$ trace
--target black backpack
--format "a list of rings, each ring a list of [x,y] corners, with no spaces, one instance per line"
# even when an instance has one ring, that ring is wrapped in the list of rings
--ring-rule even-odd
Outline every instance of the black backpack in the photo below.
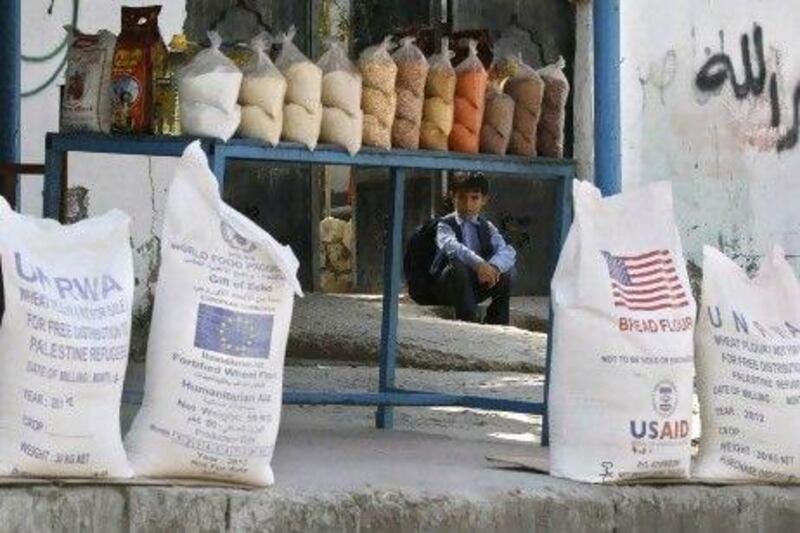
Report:
[[[410,297],[417,303],[421,305],[434,305],[436,301],[433,291],[436,273],[432,271],[432,266],[439,250],[436,244],[436,238],[438,225],[442,218],[433,218],[416,229],[407,243],[404,256],[404,272]]]

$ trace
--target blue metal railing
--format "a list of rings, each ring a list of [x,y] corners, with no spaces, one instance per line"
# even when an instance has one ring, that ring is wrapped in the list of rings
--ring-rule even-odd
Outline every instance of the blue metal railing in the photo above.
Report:
[[[232,160],[373,167],[384,167],[390,170],[391,196],[387,245],[384,260],[383,316],[379,354],[380,369],[377,392],[353,391],[310,392],[306,391],[284,391],[284,402],[289,404],[377,405],[376,426],[390,429],[393,425],[392,406],[454,406],[545,415],[542,444],[547,444],[546,396],[536,401],[531,401],[424,391],[410,391],[397,387],[395,380],[397,353],[398,297],[401,289],[402,239],[406,169],[425,169],[461,171],[480,171],[489,174],[502,174],[527,179],[554,181],[556,186],[555,219],[551,264],[551,274],[572,220],[572,181],[575,175],[575,164],[572,160],[461,154],[444,152],[366,149],[352,157],[342,148],[322,145],[312,152],[299,144],[285,143],[272,147],[253,140],[235,139],[228,142],[202,139],[203,146],[209,157],[209,163],[222,188],[228,163]],[[88,133],[66,134],[49,133],[46,142],[44,215],[53,218],[59,217],[62,193],[66,185],[65,169],[68,153],[72,151],[160,156],[180,156],[186,146],[195,139],[187,137],[115,136]],[[545,388],[548,381],[551,355],[550,338],[548,334]],[[126,391],[127,401],[140,396],[140,392]]]

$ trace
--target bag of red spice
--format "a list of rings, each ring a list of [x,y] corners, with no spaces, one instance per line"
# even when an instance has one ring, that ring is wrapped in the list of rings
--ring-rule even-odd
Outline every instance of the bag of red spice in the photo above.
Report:
[[[152,129],[154,98],[154,83],[164,69],[167,51],[159,31],[158,18],[162,6],[148,6],[146,7],[122,7],[121,31],[116,44],[112,74],[113,103],[112,110],[112,131],[123,133],[149,133]]]

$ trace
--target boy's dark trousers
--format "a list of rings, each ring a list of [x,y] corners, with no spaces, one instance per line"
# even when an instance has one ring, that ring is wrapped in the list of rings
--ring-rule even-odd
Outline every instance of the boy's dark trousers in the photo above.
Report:
[[[491,297],[492,301],[487,310],[485,320],[485,324],[508,325],[510,321],[509,309],[512,283],[514,275],[514,269],[501,275],[500,279],[496,285],[490,288],[480,285],[477,275],[470,267],[460,261],[452,260],[437,278],[434,292],[439,305],[454,306],[457,320],[472,322],[479,322],[478,304]]]

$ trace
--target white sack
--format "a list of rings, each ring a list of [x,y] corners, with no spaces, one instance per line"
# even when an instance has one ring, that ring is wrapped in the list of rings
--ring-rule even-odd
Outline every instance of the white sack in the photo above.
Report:
[[[161,246],[161,262],[147,354],[144,401],[125,440],[131,462],[138,475],[157,477],[211,478],[263,486],[274,482],[270,463],[277,434],[281,408],[283,364],[295,293],[301,294],[296,275],[299,263],[288,246],[283,246],[245,217],[221,201],[216,182],[197,141],[185,150],[168,194]]]
[[[800,293],[800,284],[779,246],[765,259],[757,276],[751,280],[735,263],[714,248],[704,247],[702,302],[696,336],[697,382],[701,411],[702,429],[699,452],[694,475],[701,479],[779,482],[797,481],[800,474]]]
[[[685,477],[689,475],[692,401],[694,303],[686,271],[680,239],[673,217],[671,185],[660,183],[602,200],[599,191],[587,182],[574,182],[575,217],[551,285],[555,316],[549,404],[550,422],[550,466],[552,475],[592,482],[607,482],[630,478]]]
[[[128,216],[116,209],[100,217],[87,219],[70,226],[62,226],[53,220],[40,220],[14,213],[5,201],[0,198],[0,251],[5,299],[5,312],[0,330],[0,474],[22,476],[121,478],[132,476],[122,444],[119,417],[123,383],[128,359],[133,293],[133,268]]]

